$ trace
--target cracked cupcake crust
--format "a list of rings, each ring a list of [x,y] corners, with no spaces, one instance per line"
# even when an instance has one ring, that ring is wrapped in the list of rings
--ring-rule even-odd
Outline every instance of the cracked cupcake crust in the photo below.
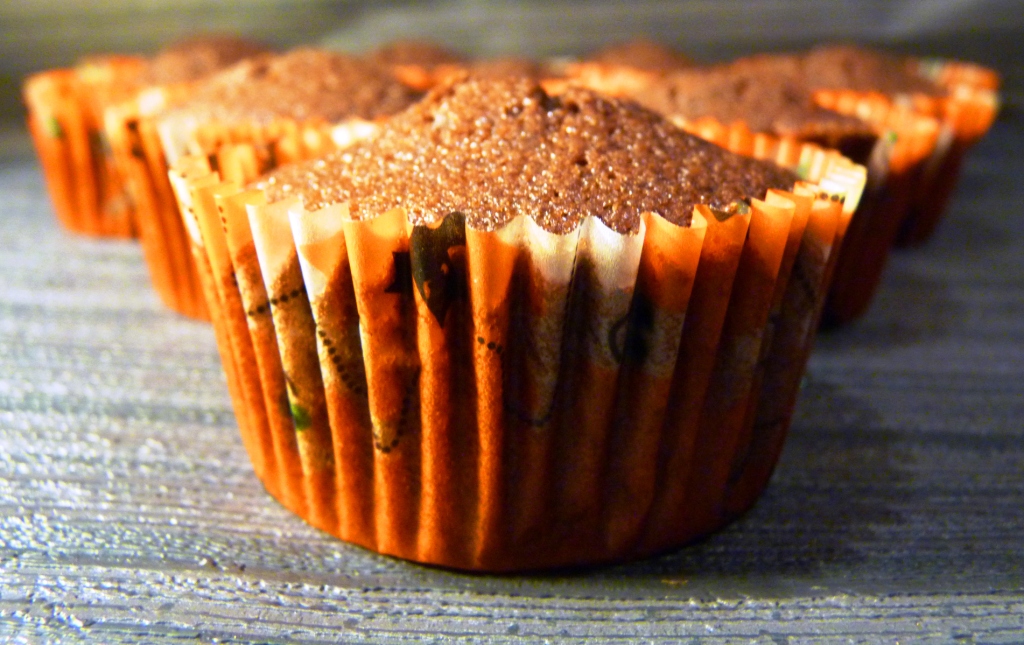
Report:
[[[557,97],[548,95],[536,82],[521,77],[497,81],[471,78],[432,91],[424,100],[389,121],[377,136],[317,160],[280,168],[257,182],[272,201],[297,194],[309,210],[349,201],[353,218],[370,217],[402,205],[415,223],[433,222],[454,211],[465,214],[469,227],[493,231],[517,216],[528,215],[550,232],[563,233],[573,229],[588,215],[595,215],[620,234],[637,230],[642,213],[654,212],[679,225],[688,224],[696,203],[727,210],[737,201],[762,197],[769,188],[790,189],[798,177],[775,164],[740,157],[680,130],[662,117],[634,103],[608,98],[588,90],[572,88]]]
[[[359,57],[315,48],[302,48],[280,55],[266,54],[246,59],[208,78],[197,87],[191,99],[175,110],[175,114],[185,114],[205,120],[216,120],[227,123],[247,122],[266,123],[283,118],[299,121],[319,120],[329,122],[337,122],[351,118],[371,120],[401,111],[419,98],[421,94],[399,81],[387,67]]]
[[[194,81],[209,75],[241,60],[270,51],[268,47],[256,42],[230,35],[212,34],[198,36],[175,42],[158,52],[149,62],[139,81],[143,86],[162,85]]]
[[[586,62],[625,66],[651,72],[662,73],[688,68],[694,65],[693,61],[684,54],[664,44],[651,40],[638,38],[606,46],[586,56]]]
[[[874,137],[874,129],[863,121],[817,106],[807,85],[801,82],[799,70],[786,59],[765,57],[761,60],[681,71],[652,83],[632,97],[642,104],[667,116],[695,120],[710,116],[725,124],[743,120],[753,131],[795,136],[802,138],[834,142],[845,136]]]

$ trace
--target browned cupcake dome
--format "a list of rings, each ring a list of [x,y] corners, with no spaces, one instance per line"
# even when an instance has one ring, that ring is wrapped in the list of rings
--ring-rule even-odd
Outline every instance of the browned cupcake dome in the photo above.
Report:
[[[798,65],[786,57],[754,57],[736,63],[678,71],[659,80],[650,82],[632,96],[638,102],[664,115],[689,121],[712,117],[722,123],[744,122],[752,131],[792,137],[838,149],[849,155],[851,141],[865,141],[862,147],[869,148],[877,137],[875,129],[864,121],[823,108],[814,101],[812,92]],[[861,154],[853,154],[862,161]]]
[[[157,53],[149,62],[140,79],[141,84],[149,86],[195,81],[246,58],[271,51],[268,47],[260,43],[232,35],[219,34],[197,36],[174,42]]]
[[[554,71],[550,69],[548,65],[543,62],[524,57],[504,56],[506,57],[479,59],[465,66],[466,71],[472,76],[484,79],[499,79],[512,76],[525,77],[538,80],[554,75]]]
[[[440,44],[426,40],[405,39],[388,42],[368,54],[368,58],[377,63],[390,66],[399,65],[417,65],[430,68],[438,65],[449,64],[456,64],[464,62],[465,58],[458,53]]]
[[[851,45],[818,46],[803,55],[804,72],[810,85],[817,89],[843,89],[861,91],[874,91],[891,94],[919,93],[937,97],[946,93],[944,89],[923,76],[914,69],[913,58]]]
[[[687,224],[696,203],[724,210],[740,200],[763,196],[768,188],[790,189],[797,176],[775,165],[737,156],[682,131],[655,113],[630,102],[607,98],[586,89],[571,89],[556,98],[528,79],[483,80],[474,78],[439,89],[388,123],[377,136],[318,160],[281,168],[259,182],[272,200],[298,194],[308,210],[351,200],[353,217],[371,216],[402,205],[416,221],[432,221],[452,212],[465,213],[469,226],[491,231],[519,215],[528,215],[552,233],[573,230],[586,215],[597,215],[611,228],[623,233],[637,229],[641,213],[654,212],[677,224]]]
[[[315,48],[302,48],[280,55],[266,54],[241,61],[202,82],[191,99],[177,110],[205,120],[215,120],[227,123],[248,122],[260,124],[287,117],[297,121],[318,120],[336,122],[350,118],[373,119],[400,111],[419,98],[420,94],[399,81],[386,67],[355,56]]]
[[[694,64],[690,58],[670,47],[655,41],[639,38],[606,46],[591,54],[586,58],[586,62],[626,66],[653,72],[664,72],[687,68]]]

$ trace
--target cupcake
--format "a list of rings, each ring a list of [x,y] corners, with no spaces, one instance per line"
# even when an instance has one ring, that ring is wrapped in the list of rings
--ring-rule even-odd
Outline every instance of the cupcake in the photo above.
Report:
[[[159,87],[169,91],[266,48],[232,36],[206,35],[177,41],[148,59],[137,56],[116,55],[87,57],[72,69],[52,70],[31,76],[25,83],[24,94],[29,113],[29,124],[59,219],[69,230],[92,235],[126,237],[138,235],[132,182],[126,175],[123,160],[115,148],[125,136],[110,132],[106,113],[115,106],[135,105],[138,93],[146,88]]]
[[[524,77],[539,81],[558,78],[561,74],[560,65],[555,61],[543,61],[525,57],[509,56],[476,59],[462,65],[453,65],[439,67],[435,76],[438,83],[450,83],[465,75],[477,78],[494,80],[511,77]]]
[[[425,91],[437,85],[453,82],[467,75],[487,79],[497,79],[514,76],[531,78],[539,81],[561,76],[561,66],[555,61],[542,61],[523,56],[509,56],[474,58],[466,57],[431,41],[399,40],[387,44],[367,54],[368,59],[389,66],[397,76],[409,85]]]
[[[846,45],[818,47],[802,56],[804,66],[821,103],[836,108],[856,109],[857,99],[870,99],[911,106],[917,112],[938,119],[942,126],[939,141],[916,186],[909,216],[903,224],[899,242],[906,245],[920,244],[929,238],[938,224],[954,188],[966,152],[990,129],[998,109],[998,75],[993,71],[974,65],[952,61],[925,60]]]
[[[135,220],[154,286],[163,301],[177,311],[196,318],[208,318],[205,302],[197,281],[186,238],[183,234],[170,187],[166,178],[166,169],[152,124],[143,120],[187,96],[198,81],[245,58],[267,52],[266,47],[248,40],[228,35],[209,34],[178,41],[163,49],[147,62],[133,82],[131,96],[107,105],[103,112],[103,127],[117,169],[125,181],[135,212]]]
[[[810,142],[832,149],[869,168],[869,188],[845,237],[824,317],[831,323],[844,323],[865,312],[877,288],[887,257],[909,207],[911,186],[922,171],[939,131],[935,120],[895,108],[859,103],[854,117],[818,105],[802,60],[794,56],[756,56],[726,64],[685,69],[659,77],[641,76],[626,93],[620,83],[611,88],[670,118],[681,127],[741,154],[778,158],[781,152]],[[596,77],[583,77],[576,81],[604,91]]]
[[[628,96],[671,73],[692,67],[695,63],[687,56],[664,44],[646,39],[634,39],[609,45],[591,53],[579,61],[567,64],[564,70],[564,76],[586,87],[599,88],[602,92],[615,96]],[[559,87],[549,85],[552,90]]]
[[[367,58],[376,63],[389,67],[397,77],[410,86],[425,91],[437,84],[437,70],[460,66],[467,62],[466,57],[440,44],[431,41],[407,39],[389,42],[368,53]]]
[[[266,55],[245,60],[209,78],[193,90],[188,100],[161,113],[157,119],[164,155],[171,163],[184,154],[216,155],[221,163],[231,160],[222,148],[240,144],[255,147],[263,170],[278,163],[306,157],[340,141],[346,143],[373,128],[373,124],[403,109],[420,97],[420,93],[401,82],[387,68],[358,57],[316,48],[299,48],[281,55]]]
[[[670,118],[683,127],[706,120],[728,125],[743,122],[750,131],[803,142],[812,142],[838,151],[865,165],[879,139],[879,132],[870,123],[823,108],[815,103],[811,93],[801,81],[798,69],[780,60],[765,58],[762,65],[751,62],[705,67],[693,67],[670,74],[655,82],[647,83],[628,96],[641,104]]]
[[[68,230],[85,235],[112,237],[131,237],[136,234],[132,208],[123,182],[102,132],[102,110],[105,105],[128,96],[144,66],[143,58],[128,56],[95,56],[85,59],[73,68],[49,70],[28,76],[23,87],[23,97],[28,111],[28,124],[58,221]]]
[[[243,183],[278,165],[314,156],[362,136],[376,127],[375,123],[415,101],[421,94],[402,83],[386,68],[353,56],[305,47],[281,55],[267,54],[251,56],[182,89],[182,85],[160,86],[143,93],[125,112],[108,114],[108,124],[121,134],[117,139],[137,184],[147,218],[141,237],[155,285],[165,303],[176,311],[198,318],[206,318],[198,277],[174,198],[166,177],[167,163],[189,152],[212,156],[224,177]]]
[[[468,79],[436,90],[366,139],[319,159],[279,168],[246,189],[206,171],[203,157],[183,157],[170,173],[183,213],[209,275],[207,293],[244,441],[269,492],[316,527],[381,553],[467,570],[511,571],[618,561],[668,550],[715,530],[747,509],[765,486],[781,447],[843,230],[864,185],[864,168],[809,145],[816,185],[772,163],[735,155],[678,129],[665,119],[635,104],[574,87],[555,97],[529,79]]]
[[[691,58],[669,46],[659,42],[642,38],[636,38],[603,47],[587,56],[585,61],[599,64],[625,66],[647,71],[665,73],[687,68],[695,64]]]

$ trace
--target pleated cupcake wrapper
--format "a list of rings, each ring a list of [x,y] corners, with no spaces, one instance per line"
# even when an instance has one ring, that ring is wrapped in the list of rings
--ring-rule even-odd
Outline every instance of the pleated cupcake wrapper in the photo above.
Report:
[[[425,92],[437,85],[440,80],[459,73],[461,66],[451,65],[436,66],[432,68],[416,64],[402,64],[400,65],[391,65],[390,68],[395,77],[402,83],[418,91]]]
[[[216,175],[212,174],[205,158],[186,158],[179,161],[169,174],[199,271],[200,281],[213,315],[212,320],[241,434],[257,474],[270,492],[292,510],[304,516],[308,516],[308,504],[295,430],[290,413],[283,413],[280,393],[285,391],[275,335],[266,333],[267,324],[260,317],[267,307],[265,296],[260,303],[247,306],[242,297],[243,291],[249,300],[260,300],[260,293],[251,293],[252,275],[234,269],[225,231],[227,214],[222,219],[217,204],[218,196],[227,192]],[[236,187],[229,208],[244,210],[244,199],[250,195],[239,194]],[[297,493],[294,485],[283,489],[281,481],[299,481]],[[192,190],[209,189],[201,194],[193,195]],[[234,250],[241,251],[237,242]]]
[[[470,73],[470,67],[464,64],[454,63],[444,63],[428,66],[416,64],[389,65],[394,76],[403,84],[418,91],[425,92],[435,87],[456,81]],[[558,59],[550,59],[546,62],[556,75],[560,67]],[[559,79],[551,79],[551,88],[558,89],[564,89],[564,83]],[[543,84],[546,91],[550,88],[546,79]]]
[[[312,158],[370,135],[376,130],[378,123],[355,118],[332,124],[319,120],[301,122],[284,118],[265,123],[248,122],[230,123],[204,118],[190,113],[173,111],[158,118],[158,128],[166,159],[170,165],[183,156],[196,154],[219,157],[224,149],[235,145],[252,146],[267,169],[286,163]]]
[[[164,304],[176,312],[201,320],[209,320],[209,314],[200,283],[198,271],[189,248],[189,243],[167,174],[168,170],[153,117],[169,106],[186,99],[192,87],[190,83],[148,88],[129,99],[108,107],[104,114],[104,126],[116,162],[125,180],[134,205],[139,237],[154,288]]]
[[[218,337],[231,355],[229,382],[244,439],[257,471],[271,493],[317,527],[377,551],[424,562],[475,570],[517,570],[608,561],[651,554],[712,531],[752,504],[772,471],[792,405],[761,396],[769,387],[794,400],[838,245],[864,184],[864,169],[834,157],[817,185],[798,185],[792,194],[774,191],[731,217],[699,206],[689,227],[679,227],[648,213],[636,234],[619,235],[591,216],[568,235],[549,234],[529,218],[519,217],[497,231],[476,231],[455,213],[431,227],[411,225],[401,209],[356,222],[341,204],[310,213],[293,201],[267,205],[262,195],[196,172],[202,158],[171,171],[185,217],[213,276],[206,284]]]
[[[839,257],[853,213],[845,208],[837,214],[817,187],[805,184],[794,188],[795,197],[787,196],[796,203],[794,222],[773,295],[765,341],[753,379],[752,394],[746,407],[743,425],[736,443],[726,483],[724,513],[731,516],[742,512],[753,504],[769,480],[782,447],[793,415],[800,386]],[[832,190],[839,190],[850,178],[834,186],[831,181],[822,182]],[[792,244],[798,247],[791,257],[788,249]]]
[[[555,94],[560,93],[569,85],[578,85],[596,90],[606,95],[628,99],[640,93],[665,75],[630,66],[580,61],[567,63],[564,67],[564,78],[553,78],[545,83],[545,90]]]
[[[877,290],[887,259],[908,211],[913,186],[918,181],[937,141],[939,126],[934,119],[918,115],[883,102],[857,98],[825,106],[859,118],[875,127],[880,135],[869,160],[864,195],[845,235],[828,296],[824,317],[829,324],[846,323],[862,315],[868,308]],[[677,126],[736,153],[767,160],[795,169],[801,176],[811,181],[819,180],[833,159],[841,158],[838,152],[802,142],[796,138],[751,131],[742,121],[727,125],[711,117],[693,121],[676,120]]]
[[[919,74],[948,89],[953,89],[964,86],[975,89],[996,91],[1000,90],[1001,80],[1000,75],[994,70],[977,64],[936,58],[925,58],[918,61],[917,70]]]
[[[107,55],[90,59],[76,67],[74,71],[79,88],[78,95],[78,104],[88,128],[88,133],[93,158],[95,194],[93,198],[93,218],[105,235],[120,237],[135,237],[137,233],[133,204],[123,176],[119,169],[104,131],[103,116],[105,109],[132,93],[145,66],[145,62],[141,57],[122,55]]]
[[[1000,101],[997,91],[960,85],[952,89],[949,97],[941,101],[935,101],[932,108],[952,134],[950,144],[943,154],[936,154],[929,161],[922,178],[921,187],[912,206],[911,216],[901,232],[899,243],[906,246],[921,244],[929,239],[938,225],[957,184],[963,162],[968,152],[990,129],[998,113]]]
[[[28,78],[24,84],[23,93],[28,112],[28,127],[34,143],[58,220],[67,229],[80,234],[109,237],[131,237],[135,235],[132,206],[102,130],[102,122],[99,116],[99,99],[90,94],[95,88],[83,82],[79,70],[58,69],[39,73]]]
[[[358,120],[332,125],[318,123],[300,124],[285,120],[264,126],[228,126],[183,118],[162,119],[163,111],[189,97],[191,84],[150,88],[106,111],[105,126],[118,163],[127,178],[136,204],[139,233],[154,287],[166,305],[179,313],[202,320],[210,319],[198,269],[189,250],[190,244],[168,175],[168,163],[191,151],[207,155],[225,179],[245,184],[279,165],[320,155],[333,148],[343,146],[374,131],[374,124]]]
[[[956,184],[964,157],[969,150],[990,128],[998,112],[1000,100],[996,90],[965,83],[961,84],[954,81],[956,75],[970,75],[965,64],[947,63],[948,67],[933,62],[927,77],[945,79],[941,83],[949,91],[945,97],[934,97],[918,94],[891,97],[874,92],[855,92],[851,90],[823,91],[816,95],[817,100],[826,107],[847,105],[853,103],[868,103],[908,109],[922,116],[936,119],[941,124],[936,144],[912,188],[909,212],[903,223],[898,240],[899,245],[914,245],[922,243],[930,237],[939,223]]]
[[[881,133],[880,140],[868,165],[869,175],[867,194],[851,224],[840,255],[825,312],[825,320],[831,324],[842,324],[857,318],[867,310],[876,292],[890,253],[911,214],[911,207],[919,192],[929,164],[948,141],[942,132],[947,132],[936,119],[891,102],[883,94],[835,93],[821,93],[817,98],[822,106],[869,123]]]

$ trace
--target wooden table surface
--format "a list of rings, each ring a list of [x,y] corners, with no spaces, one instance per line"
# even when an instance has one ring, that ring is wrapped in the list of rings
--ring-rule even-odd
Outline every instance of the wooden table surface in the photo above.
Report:
[[[305,525],[266,494],[255,477],[239,439],[210,327],[168,313],[156,300],[137,244],[83,239],[60,231],[52,215],[33,157],[8,153],[0,164],[0,641],[20,643],[250,642],[254,643],[441,642],[472,636],[478,643],[583,642],[802,643],[823,642],[1024,643],[1024,179],[1024,114],[1012,104],[969,160],[955,201],[937,236],[926,247],[894,255],[872,311],[856,325],[820,336],[782,461],[764,497],[747,516],[711,539],[659,558],[616,567],[533,576],[473,576],[417,566],[352,547]]]

